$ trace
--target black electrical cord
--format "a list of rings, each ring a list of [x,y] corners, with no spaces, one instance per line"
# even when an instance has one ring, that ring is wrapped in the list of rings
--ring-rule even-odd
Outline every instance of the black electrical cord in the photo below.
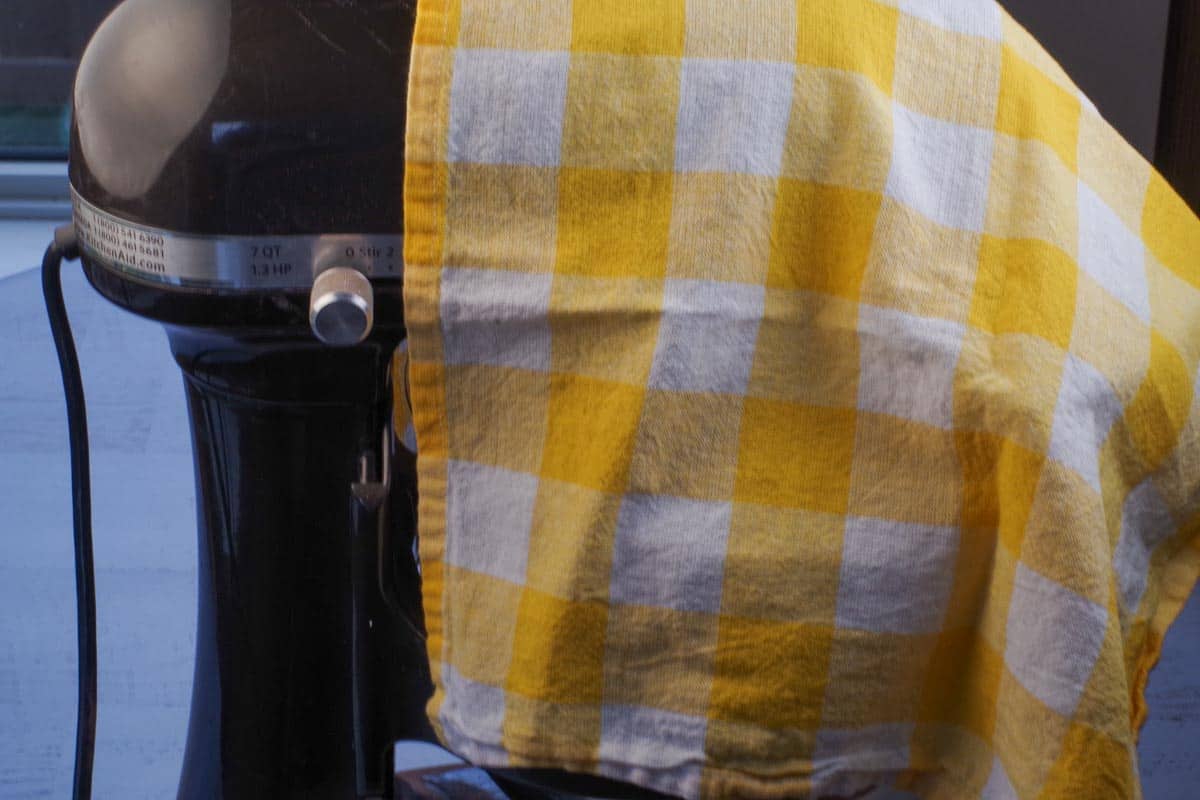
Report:
[[[74,800],[87,800],[91,795],[97,704],[97,655],[95,593],[91,517],[90,474],[87,423],[83,389],[78,360],[66,312],[61,283],[61,266],[64,259],[73,260],[79,256],[74,226],[64,225],[55,230],[53,243],[47,248],[42,265],[43,291],[51,329],[60,363],[67,410],[71,467],[77,607],[78,669],[78,705],[73,793]]]

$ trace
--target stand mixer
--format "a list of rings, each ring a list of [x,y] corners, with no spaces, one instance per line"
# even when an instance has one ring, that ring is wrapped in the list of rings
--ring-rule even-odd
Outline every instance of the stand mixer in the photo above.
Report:
[[[77,243],[88,280],[109,301],[163,324],[185,379],[194,446],[199,532],[199,591],[195,678],[179,798],[358,798],[390,793],[392,742],[433,737],[423,709],[431,688],[424,649],[416,558],[414,454],[396,446],[392,430],[392,359],[404,336],[402,298],[402,186],[406,81],[414,8],[397,0],[126,0],[100,27],[81,60],[75,88],[69,169]]]

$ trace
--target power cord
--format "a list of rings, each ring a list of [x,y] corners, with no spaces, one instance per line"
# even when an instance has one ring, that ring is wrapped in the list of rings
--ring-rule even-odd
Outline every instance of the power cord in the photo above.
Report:
[[[69,224],[56,228],[53,241],[47,248],[42,265],[43,293],[61,370],[67,410],[71,469],[77,608],[78,668],[78,706],[73,791],[73,800],[88,800],[91,796],[97,710],[97,653],[95,591],[91,518],[90,474],[87,423],[83,389],[78,360],[69,324],[62,292],[61,267],[63,260],[77,260],[79,252],[75,229]]]

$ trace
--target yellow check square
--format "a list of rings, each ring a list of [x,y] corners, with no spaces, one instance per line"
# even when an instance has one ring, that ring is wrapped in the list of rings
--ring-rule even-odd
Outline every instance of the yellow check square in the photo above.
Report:
[[[610,567],[621,497],[544,477],[539,483],[534,507],[527,560],[527,585],[544,593],[578,602],[604,602],[608,600]]]
[[[896,101],[925,115],[961,124],[990,129],[995,121],[1000,78],[1000,47],[998,43],[979,37],[952,32],[911,15],[902,14],[899,24],[894,94]]]
[[[1049,708],[1024,688],[1011,672],[1005,670],[998,688],[997,717],[993,739],[997,748],[1009,754],[1013,765],[1009,776],[1019,796],[1038,795],[1044,787],[1060,747],[1069,729],[1070,722]]]
[[[605,660],[605,702],[609,704],[649,707],[693,715],[707,706],[712,684],[713,666],[718,634],[718,618],[712,614],[638,605],[614,604],[609,610]]]
[[[1078,531],[1098,532],[1107,529],[1102,498],[1075,471],[1052,459],[1044,462],[1027,522],[1020,556],[1022,564],[1099,605],[1107,604],[1110,591],[1111,574],[1108,565],[1112,557],[1107,537],[1081,536]],[[1064,498],[1077,499],[1084,502],[1066,503]],[[1063,558],[1064,551],[1071,552],[1072,558]]]
[[[837,728],[857,728],[869,725],[910,722],[916,718],[924,682],[924,668],[931,657],[938,640],[937,634],[906,635],[839,629],[834,634],[831,649],[829,676],[822,717],[822,726]],[[886,680],[878,679],[882,670],[887,676]]]
[[[508,767],[538,767],[548,762],[568,763],[581,769],[591,769],[596,762],[602,727],[602,710],[600,706],[577,703],[565,703],[530,697],[510,691],[505,694],[505,705],[502,731],[505,743],[509,749]]]
[[[1100,371],[1109,381],[1122,404],[1130,403],[1140,387],[1142,379],[1149,367],[1151,348],[1151,329],[1086,273],[1080,273],[1077,278],[1078,288],[1074,328],[1069,351]]]
[[[446,211],[444,263],[473,267],[549,273],[553,269],[556,238],[554,219],[558,201],[558,177],[555,169],[520,166],[456,163],[450,166],[449,178],[451,189]]]
[[[639,386],[645,385],[653,364],[659,332],[659,317],[663,294],[663,284],[660,280],[637,278],[595,278],[561,274],[555,278],[551,291],[549,314],[549,326],[551,334],[551,370]]]
[[[556,271],[561,273],[591,277],[662,278],[666,273],[672,198],[672,175],[659,173],[563,168],[560,176]]]
[[[629,466],[642,407],[644,390],[626,385],[565,374],[557,374],[552,377],[547,435],[542,464],[543,476],[617,495],[627,488]]]
[[[504,686],[516,633],[516,612],[521,596],[521,587],[498,578],[445,565],[446,594],[442,617],[447,645],[445,658],[464,678],[489,686]],[[486,616],[475,612],[481,608],[492,609]]]
[[[1003,535],[998,535],[996,529],[976,528],[964,533],[956,573],[955,595],[951,602],[947,621],[944,629],[968,626],[973,627],[977,635],[993,651],[1002,655],[1007,651],[1012,602],[1018,571],[1024,569],[1019,556],[1003,545]]]
[[[735,495],[735,501],[786,508],[798,508],[831,513],[845,513],[849,490],[856,412],[851,409],[832,409],[747,397],[744,408]]]
[[[1193,286],[1200,288],[1200,260],[1197,256],[1200,251],[1200,221],[1180,199],[1163,177],[1156,173],[1151,177],[1146,196],[1141,231],[1147,246],[1157,259]]]
[[[703,500],[728,501],[733,497],[736,468],[739,426],[743,399],[737,396],[702,393],[650,390],[647,394],[631,467],[629,492],[643,494],[659,494]],[[686,469],[675,469],[663,465],[688,465]]]
[[[963,526],[967,528],[998,530],[1002,541],[1014,557],[1019,554],[1041,473],[1044,457],[1010,440],[991,433],[958,431],[955,435],[963,471]]]
[[[979,234],[939,225],[894,199],[885,197],[882,202],[860,297],[862,302],[923,317],[930,317],[965,323],[969,311],[981,238]],[[911,264],[921,264],[920,269],[912,269]]]
[[[850,515],[942,526],[957,525],[961,518],[962,480],[953,432],[914,421],[888,415],[859,412],[848,511]]]
[[[1200,327],[1196,317],[1196,309],[1200,308],[1200,288],[1188,282],[1152,256],[1148,256],[1145,261],[1152,321],[1157,332],[1178,351],[1189,371],[1195,371],[1200,360],[1200,336],[1196,335]]]
[[[1033,239],[1005,239],[984,235],[980,252],[975,294],[971,309],[970,325],[995,334],[1024,333],[1038,336],[1064,349],[1069,346],[1074,322],[1077,270],[1075,262],[1055,246]]]
[[[1036,139],[1026,139],[1000,134],[995,137],[988,193],[984,232],[1000,238],[1031,238],[1052,244],[1074,259],[1080,253],[1079,191],[1077,178],[1046,143]]]
[[[572,0],[507,0],[502,14],[491,13],[488,0],[461,0],[461,24],[458,42],[461,47],[518,50],[567,50],[570,46],[572,35]]]
[[[866,75],[884,92],[890,94],[893,85],[894,63],[899,12],[881,3],[870,0],[827,0],[806,8],[797,25],[796,63],[832,68]]]
[[[829,626],[761,621],[736,617],[721,616],[712,692],[708,714],[712,719],[749,722],[764,727],[778,729],[813,729],[820,723],[822,703],[828,678],[828,668],[833,631]],[[758,678],[751,683],[745,680],[746,674],[754,674]]]
[[[1114,797],[1136,797],[1143,791],[1137,780],[1138,767],[1134,760],[1135,752],[1127,738],[1123,741],[1078,722],[1071,724],[1050,774],[1042,789],[1044,797],[1083,797],[1094,791],[1092,764],[1105,764],[1105,773],[1114,782],[1109,785]]]
[[[836,514],[773,507],[739,502],[734,505],[727,547],[725,580],[721,600],[721,610],[725,615],[832,626],[835,616],[845,518]],[[795,575],[807,574],[804,592],[795,592]]]
[[[786,400],[809,405],[829,405],[842,408],[855,408],[859,381],[860,345],[857,328],[858,304],[841,298],[813,292],[768,289],[747,393],[751,396],[780,401]],[[797,375],[804,375],[807,379],[800,381],[792,379]]]
[[[618,0],[574,0],[572,8],[573,27],[571,49],[575,52],[591,52],[636,55],[681,56],[683,52],[685,21],[685,0],[643,0],[634,4]]]
[[[446,413],[449,441],[449,458],[494,466],[536,475],[540,467],[542,446],[546,431],[546,404],[549,398],[550,378],[548,374],[488,365],[460,365],[446,367],[447,383],[453,389],[446,394]],[[481,429],[470,424],[481,413],[494,423]],[[525,398],[522,404],[512,403],[513,396]]]
[[[731,59],[755,59],[788,62],[795,60],[797,14],[795,0],[742,0],[734,5],[725,0],[686,0],[687,14],[685,56],[692,58]]]
[[[679,105],[681,66],[679,60],[660,57],[574,53],[570,62],[561,144],[561,164],[566,167],[670,173],[675,168],[676,119]],[[622,206],[615,198],[606,205]]]
[[[1080,126],[1081,102],[1077,94],[1068,91],[1022,57],[1011,47],[1006,45],[1002,49],[1000,97],[996,121],[996,131],[1020,138],[1037,139],[1049,145],[1070,170],[1076,170]]]
[[[603,603],[577,603],[527,588],[522,593],[516,617],[516,630],[506,687],[508,691],[534,699],[559,703],[598,704],[603,696],[603,662],[607,609]],[[480,618],[491,619],[491,614],[477,613]],[[475,606],[480,612],[488,606]]]
[[[1079,179],[1090,187],[1133,233],[1137,233],[1141,228],[1147,192],[1154,171],[1146,159],[1130,147],[1121,135],[1095,110],[1084,108],[1081,114],[1078,160]]]
[[[1176,348],[1154,330],[1151,341],[1150,369],[1131,405],[1126,410],[1124,420],[1137,448],[1149,469],[1156,469],[1169,457],[1187,420],[1191,405],[1194,377]]]
[[[777,181],[772,177],[717,173],[683,173],[675,176],[667,276],[672,278],[761,284],[765,281],[771,250],[771,234]]]
[[[887,93],[861,73],[803,65],[797,66],[793,96],[804,101],[794,103],[784,146],[780,175],[786,178],[881,193],[885,188],[891,166],[893,130],[891,101]],[[813,147],[812,142],[833,142],[837,146]]]
[[[881,194],[781,178],[777,197],[772,237],[772,248],[767,284],[770,288],[797,289],[826,293],[856,301],[859,297],[881,202]]]
[[[985,742],[991,742],[995,728],[997,693],[1004,668],[1002,656],[970,629],[948,630],[940,636],[927,667],[918,717],[921,721],[947,723],[963,727]]]
[[[809,759],[814,752],[817,733],[815,729],[768,729],[752,721],[744,722],[715,718],[710,711],[704,749],[706,756],[717,764],[727,763],[734,758],[747,769],[762,774],[767,773],[777,765],[792,759]],[[737,797],[745,795],[745,784],[724,770],[712,769],[708,776],[702,797]],[[784,797],[809,797],[812,789],[812,780],[806,773],[789,778],[777,779],[773,786]]]
[[[914,729],[909,752],[911,773],[898,781],[898,786],[919,796],[938,796],[939,792],[948,797],[959,795],[970,797],[982,797],[984,789],[995,771],[995,755],[989,744],[958,725],[936,722],[918,722]],[[953,779],[954,787],[951,793],[946,793],[942,786],[943,765],[946,753],[954,753],[959,767]]]
[[[1129,629],[1122,620],[1122,615],[1117,609],[1119,601],[1110,594],[1100,605],[1108,608],[1108,618],[1102,647],[1095,664],[1083,690],[1073,719],[1075,723],[1089,726],[1097,732],[1118,739],[1128,740],[1131,733],[1128,720],[1111,714],[1111,698],[1119,696],[1123,689],[1128,692],[1129,671],[1127,667],[1125,648],[1138,652],[1128,633]]]
[[[987,432],[1010,440],[1031,452],[1047,453],[1066,360],[1066,353],[1062,348],[1039,337],[1026,334],[989,334],[969,327],[964,337],[954,382],[954,424],[957,430]]]

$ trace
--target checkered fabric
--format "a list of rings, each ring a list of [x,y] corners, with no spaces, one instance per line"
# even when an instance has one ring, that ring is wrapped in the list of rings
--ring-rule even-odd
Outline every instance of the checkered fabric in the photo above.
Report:
[[[437,691],[429,710],[446,744],[476,763],[558,767],[610,776],[687,797],[840,797],[888,786],[927,798],[1137,798],[1136,740],[1147,673],[1200,568],[1200,220],[1113,130],[1030,36],[988,0],[420,0],[411,75],[406,190],[406,296],[413,417],[418,439],[424,592]]]

